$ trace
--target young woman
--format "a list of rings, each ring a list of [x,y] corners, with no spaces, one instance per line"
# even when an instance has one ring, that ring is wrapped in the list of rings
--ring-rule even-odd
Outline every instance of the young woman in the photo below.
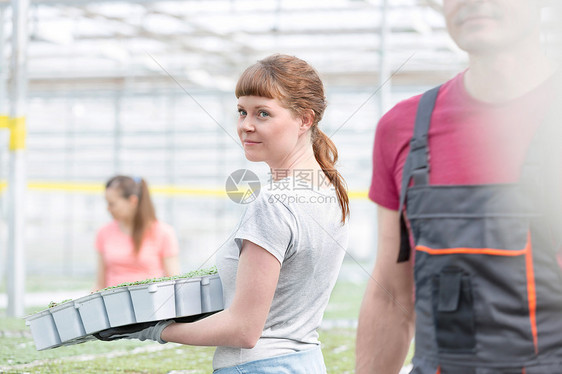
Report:
[[[291,56],[273,55],[248,68],[239,79],[236,89],[239,117],[237,130],[248,160],[266,162],[271,170],[272,181],[248,207],[231,239],[217,255],[217,265],[223,286],[225,306],[223,311],[193,323],[160,322],[154,326],[133,334],[123,334],[118,337],[197,345],[217,346],[213,362],[214,373],[300,373],[313,374],[326,372],[317,331],[334,285],[347,247],[347,227],[345,223],[349,213],[348,200],[343,178],[334,168],[338,155],[334,144],[317,128],[326,106],[323,85],[316,71],[304,61]]]
[[[121,283],[157,277],[175,275],[179,272],[178,245],[175,233],[171,227],[157,220],[146,182],[142,178],[123,176],[114,176],[106,184],[105,196],[107,203],[108,210],[114,220],[99,230],[96,239],[96,248],[99,254],[96,289],[114,286]]]

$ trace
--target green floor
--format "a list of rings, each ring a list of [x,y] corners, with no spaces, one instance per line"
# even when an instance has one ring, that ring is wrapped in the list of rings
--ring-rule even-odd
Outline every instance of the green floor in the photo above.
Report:
[[[36,351],[29,329],[21,319],[7,318],[4,311],[0,311],[0,373],[155,373],[168,373],[176,371],[180,373],[210,373],[213,348],[184,346],[173,344],[162,345],[149,342],[126,341],[105,342],[93,341],[76,345],[41,351]],[[355,329],[354,327],[365,285],[348,282],[339,282],[336,286],[325,314],[325,319],[338,322],[333,326],[344,326],[320,330],[320,335],[326,364],[329,373],[354,373]],[[28,310],[29,314],[37,310]]]

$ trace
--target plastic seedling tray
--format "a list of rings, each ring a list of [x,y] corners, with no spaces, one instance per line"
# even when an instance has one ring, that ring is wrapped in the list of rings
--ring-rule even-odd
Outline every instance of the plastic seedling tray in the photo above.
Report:
[[[43,350],[49,348],[53,348],[62,344],[52,315],[49,310],[44,310],[42,311],[26,317],[26,325],[30,326],[31,331],[34,341],[37,350]]]
[[[45,310],[26,317],[26,324],[30,327],[37,350],[77,344],[96,339],[92,334],[111,328],[145,322],[176,318],[178,322],[191,322],[205,317],[224,308],[221,280],[215,269],[199,270],[179,276],[151,279],[120,285],[102,290],[75,300],[65,301],[58,305],[53,303]]]
[[[162,282],[138,285],[128,287],[130,293],[136,321],[137,323],[158,320],[168,319],[176,317],[174,281],[166,281]]]
[[[86,333],[79,313],[73,301],[69,301],[51,308],[50,311],[53,317],[61,342],[65,342],[77,338],[84,336]]]
[[[91,334],[111,327],[109,321],[106,311],[105,302],[104,304],[103,298],[100,293],[94,293],[92,294],[75,300],[76,309],[77,308],[84,326],[84,329],[87,334]]]
[[[224,308],[223,295],[222,284],[220,278],[218,274],[213,275],[204,277],[201,280],[201,295],[202,313],[207,313],[219,311]]]
[[[177,279],[175,282],[175,299],[176,317],[180,317],[197,315],[202,313],[201,278],[187,278],[185,279]]]
[[[100,292],[105,305],[109,323],[111,327],[121,326],[136,323],[136,320],[130,294],[128,288],[124,287],[114,288],[103,291]]]

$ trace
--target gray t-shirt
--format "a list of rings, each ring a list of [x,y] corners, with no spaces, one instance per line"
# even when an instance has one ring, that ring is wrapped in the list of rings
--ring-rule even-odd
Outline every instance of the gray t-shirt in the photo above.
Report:
[[[296,189],[293,178],[286,178],[262,190],[256,200],[249,204],[240,221],[238,228],[217,255],[217,265],[223,287],[225,307],[230,306],[234,297],[236,277],[240,250],[243,240],[248,240],[260,246],[275,256],[281,264],[280,275],[270,310],[261,337],[253,349],[217,347],[212,365],[215,370],[247,362],[310,349],[320,344],[317,331],[339,272],[348,245],[347,226],[341,224],[341,210],[334,189]]]

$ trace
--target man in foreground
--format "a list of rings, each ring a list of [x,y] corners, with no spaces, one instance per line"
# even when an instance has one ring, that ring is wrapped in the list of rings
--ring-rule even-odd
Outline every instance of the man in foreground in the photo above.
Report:
[[[377,260],[360,311],[357,341],[357,373],[397,374],[402,366],[414,333],[416,342],[413,374],[465,374],[560,373],[562,365],[562,275],[555,259],[562,240],[562,153],[555,140],[562,140],[559,118],[553,111],[560,103],[555,85],[557,67],[541,50],[539,30],[540,6],[538,0],[443,0],[443,8],[449,33],[458,46],[469,54],[469,68],[438,88],[399,103],[380,120],[375,137],[373,176],[369,197],[378,205],[378,243]]]

